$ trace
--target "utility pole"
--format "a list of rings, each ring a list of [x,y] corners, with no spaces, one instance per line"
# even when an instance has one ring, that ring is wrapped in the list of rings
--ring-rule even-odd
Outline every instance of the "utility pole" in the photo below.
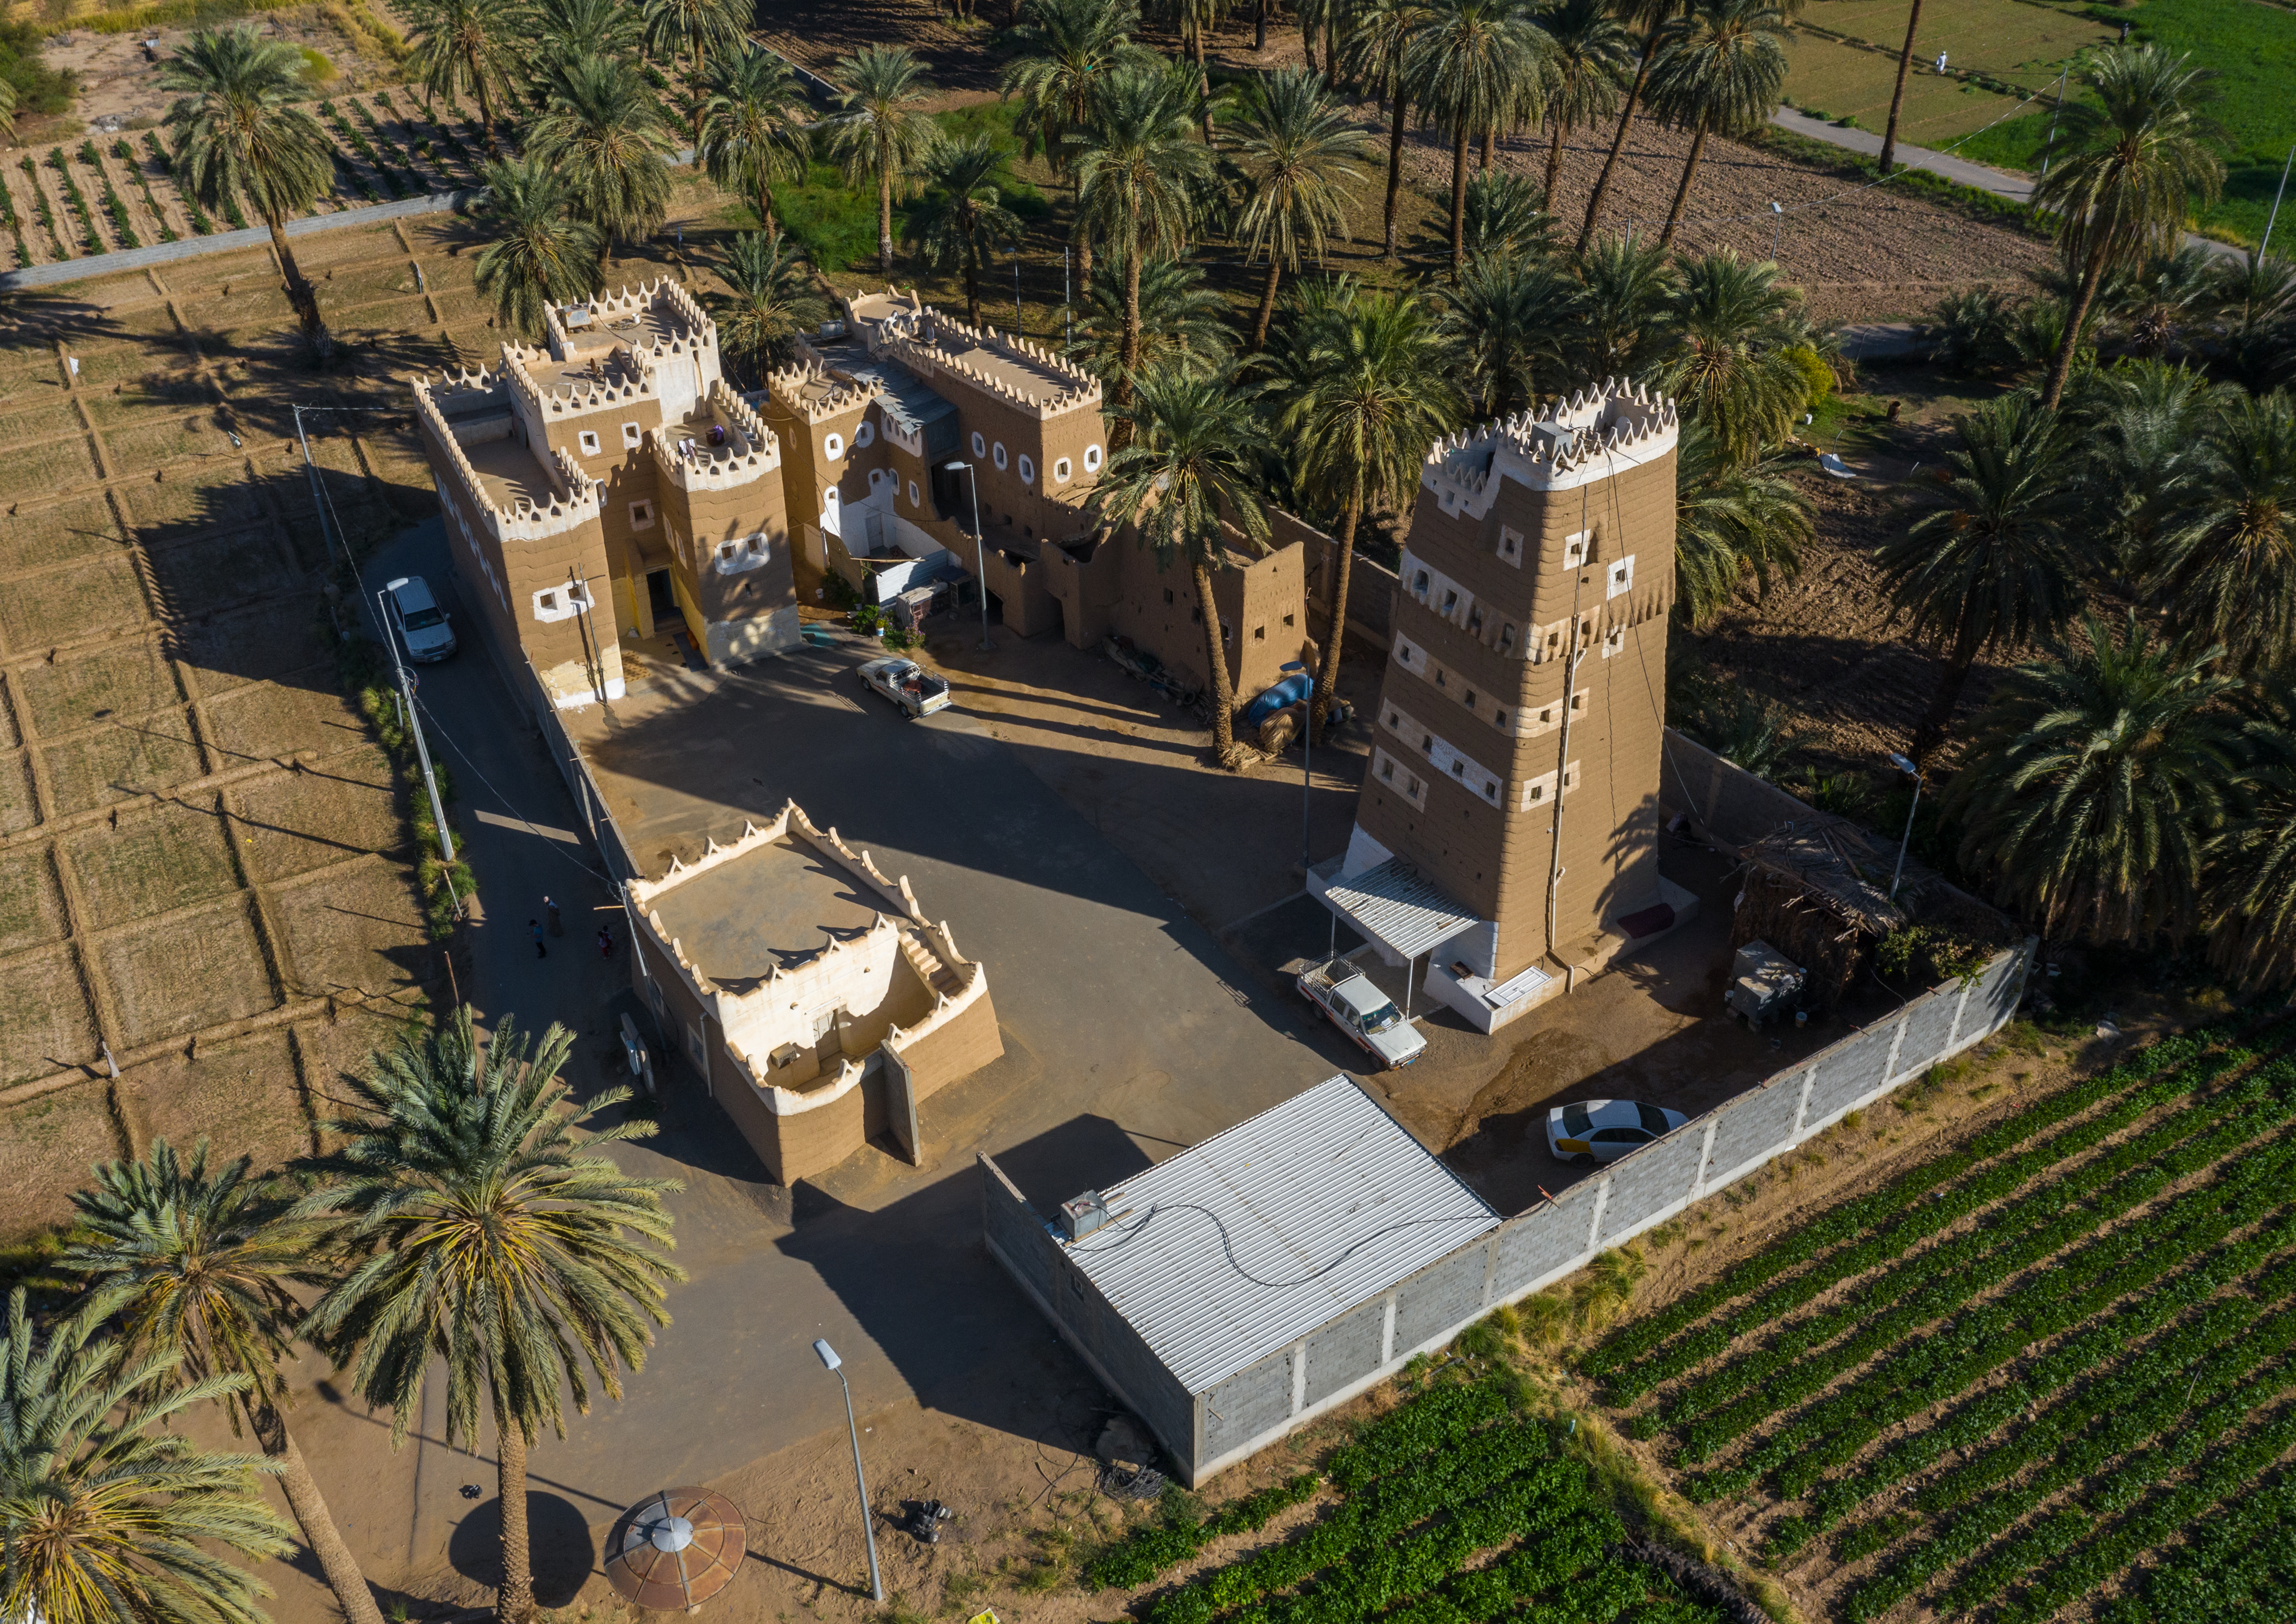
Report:
[[[2259,251],[2258,258],[2260,265],[2267,253],[2277,213],[2286,187],[2291,164],[2296,164],[2296,145],[2292,145],[2288,158],[2284,163],[2284,171],[2276,193],[2275,200]]]
[[[414,701],[411,678],[400,657],[397,639],[391,631],[388,605],[381,603],[389,588],[383,588],[376,595],[382,615],[385,640],[389,644],[404,702],[406,718],[416,748],[420,767],[432,809],[443,859],[449,865],[455,860],[455,849]]]

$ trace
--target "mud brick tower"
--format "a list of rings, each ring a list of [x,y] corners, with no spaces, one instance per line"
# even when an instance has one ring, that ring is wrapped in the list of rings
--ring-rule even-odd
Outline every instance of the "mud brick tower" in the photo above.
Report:
[[[1374,723],[1372,755],[1346,857],[1317,871],[1311,884],[1393,964],[1423,964],[1425,989],[1488,1032],[1572,985],[1632,941],[1672,928],[1694,905],[1658,873],[1666,626],[1674,590],[1676,406],[1669,401],[1615,381],[1549,408],[1451,436],[1432,447],[1424,463],[1394,608],[1394,635]]]

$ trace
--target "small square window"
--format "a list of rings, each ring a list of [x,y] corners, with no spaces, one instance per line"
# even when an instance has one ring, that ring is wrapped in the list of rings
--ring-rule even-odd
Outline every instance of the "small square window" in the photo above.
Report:
[[[582,453],[586,455],[598,455],[603,448],[598,435],[592,431],[580,431],[578,435],[578,443]]]
[[[1255,627],[1252,636],[1255,642],[1265,642],[1265,626]]]
[[[636,448],[640,445],[642,437],[641,426],[636,422],[625,422],[620,427],[623,446],[627,448]]]
[[[1283,626],[1286,628],[1292,628],[1295,624],[1295,617],[1293,613],[1288,612],[1283,616]]]
[[[629,523],[633,529],[644,529],[652,527],[656,520],[651,502],[641,501],[631,503],[628,506]]]
[[[1471,711],[1475,709],[1476,701],[1476,695],[1473,690],[1470,689],[1465,691],[1463,696],[1463,705]]]
[[[1507,713],[1504,708],[1495,708],[1494,714],[1494,722],[1496,726],[1503,728],[1506,726]]]
[[[1176,602],[1175,591],[1169,587],[1163,590],[1163,601],[1168,606],[1173,605]]]

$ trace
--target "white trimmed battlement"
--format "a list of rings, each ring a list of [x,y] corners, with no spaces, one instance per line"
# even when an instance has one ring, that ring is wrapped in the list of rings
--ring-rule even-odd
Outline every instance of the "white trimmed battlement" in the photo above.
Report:
[[[1676,403],[1639,385],[1612,378],[1546,408],[1455,432],[1435,442],[1423,463],[1422,487],[1435,495],[1443,512],[1480,519],[1488,513],[1502,478],[1540,490],[1570,488],[1603,480],[1672,452],[1678,441],[1679,422]]]
[[[685,424],[669,424],[646,431],[646,440],[659,468],[684,490],[724,489],[747,485],[779,469],[782,462],[779,441],[750,407],[719,381],[711,381],[707,403],[732,424],[732,434],[724,446],[711,446]]]
[[[922,376],[939,375],[956,380],[1047,419],[1078,408],[1100,406],[1103,390],[1098,378],[1029,340],[989,327],[976,329],[929,306],[912,313],[890,315],[881,328],[881,351]]]

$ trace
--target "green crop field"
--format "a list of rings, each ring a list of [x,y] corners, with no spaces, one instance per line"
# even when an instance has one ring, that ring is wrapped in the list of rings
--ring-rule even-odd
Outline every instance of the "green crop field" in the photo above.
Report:
[[[1330,1456],[1324,1475],[1338,1500],[1292,1533],[1166,1590],[1138,1614],[1157,1624],[1350,1624],[1377,1616],[1386,1624],[1473,1624],[1503,1619],[1530,1624],[1592,1624],[1631,1618],[1637,1624],[1720,1624],[1718,1610],[1685,1595],[1673,1578],[1623,1545],[1628,1531],[1562,1427],[1518,1412],[1518,1393],[1503,1379],[1439,1382],[1382,1418]],[[1210,1539],[1254,1530],[1324,1487],[1310,1472],[1237,1500],[1207,1520],[1169,1519],[1137,1528],[1086,1567],[1087,1584],[1135,1590],[1193,1558]]]
[[[1657,1441],[1685,1495],[1737,1520],[1774,1564],[1803,1573],[1833,1618],[1860,1624],[1909,1601],[1940,1616],[2037,1623],[2077,1603],[2113,1623],[2273,1616],[2296,1571],[2285,1519],[2296,1495],[2296,1472],[2279,1464],[2296,1438],[2296,1025],[2282,1015],[2166,1039],[1983,1130],[1961,1148],[1827,1211],[1668,1308],[1627,1324],[1582,1359],[1633,1432]]]

